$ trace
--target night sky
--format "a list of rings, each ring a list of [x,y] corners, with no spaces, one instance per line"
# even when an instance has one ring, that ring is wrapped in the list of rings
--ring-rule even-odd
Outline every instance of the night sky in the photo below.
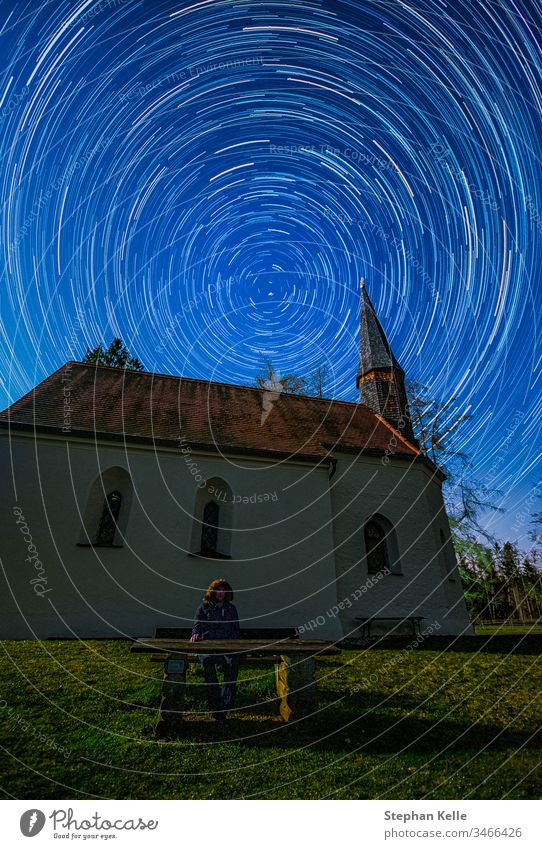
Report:
[[[68,359],[80,359],[87,348],[118,334],[148,370],[234,383],[253,383],[262,353],[270,356],[281,373],[328,365],[327,396],[357,401],[359,279],[362,275],[399,361],[409,376],[428,385],[433,396],[459,399],[451,414],[472,413],[460,446],[476,459],[476,475],[500,491],[507,516],[487,515],[487,528],[526,543],[529,513],[541,508],[533,488],[540,476],[540,359],[542,184],[540,177],[542,7],[536,2],[290,2],[178,2],[143,0],[20,2],[0,0],[1,268],[0,409],[8,405]]]

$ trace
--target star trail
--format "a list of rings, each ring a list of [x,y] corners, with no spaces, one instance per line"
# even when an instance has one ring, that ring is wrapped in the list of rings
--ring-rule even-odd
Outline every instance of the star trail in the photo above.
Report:
[[[0,407],[8,405],[68,359],[80,359],[86,349],[119,334],[148,370],[233,383],[253,382],[263,353],[282,371],[304,373],[323,363],[330,371],[326,395],[353,401],[358,360],[359,278],[363,276],[393,348],[407,375],[428,385],[434,397],[458,397],[455,411],[472,413],[460,446],[475,458],[476,472],[488,486],[500,489],[507,517],[487,516],[489,530],[502,529],[524,543],[540,477],[540,305],[539,261],[542,229],[542,182],[540,178],[542,8],[538,2],[379,2],[260,2],[143,0],[0,2],[0,95],[2,296]]]

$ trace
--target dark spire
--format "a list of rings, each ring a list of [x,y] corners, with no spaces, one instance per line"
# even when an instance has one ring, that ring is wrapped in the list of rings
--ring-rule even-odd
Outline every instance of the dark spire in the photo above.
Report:
[[[357,375],[356,386],[361,392],[361,401],[384,418],[412,443],[417,444],[412,429],[404,380],[405,374],[394,355],[370,299],[363,278],[361,284],[360,329],[360,363]]]
[[[361,290],[360,331],[360,364],[357,379],[357,387],[359,388],[362,377],[374,369],[387,369],[394,368],[404,374],[392,351],[368,294],[363,277],[360,282]]]

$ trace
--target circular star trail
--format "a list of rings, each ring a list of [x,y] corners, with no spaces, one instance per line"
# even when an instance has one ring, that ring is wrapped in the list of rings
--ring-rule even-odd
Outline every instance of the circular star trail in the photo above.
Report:
[[[263,353],[283,372],[306,372],[323,363],[329,368],[326,394],[354,401],[360,276],[364,278],[402,368],[441,398],[457,397],[456,411],[474,413],[463,444],[488,484],[506,491],[509,510],[521,510],[535,481],[540,423],[539,342],[540,289],[537,272],[542,222],[540,167],[541,109],[541,9],[539,3],[387,2],[174,2],[118,0],[54,2],[1,4],[0,14],[3,72],[0,80],[2,307],[2,375],[5,406],[66,360],[81,357],[86,348],[119,334],[148,369],[235,383],[253,382]]]

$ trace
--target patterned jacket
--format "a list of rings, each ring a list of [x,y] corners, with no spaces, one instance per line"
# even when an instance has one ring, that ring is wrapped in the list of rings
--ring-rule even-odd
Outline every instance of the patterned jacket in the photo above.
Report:
[[[240,635],[240,628],[237,610],[234,604],[228,601],[224,601],[222,605],[212,602],[204,602],[200,604],[196,613],[194,626],[192,630],[192,635],[196,634],[202,639],[237,639]]]

